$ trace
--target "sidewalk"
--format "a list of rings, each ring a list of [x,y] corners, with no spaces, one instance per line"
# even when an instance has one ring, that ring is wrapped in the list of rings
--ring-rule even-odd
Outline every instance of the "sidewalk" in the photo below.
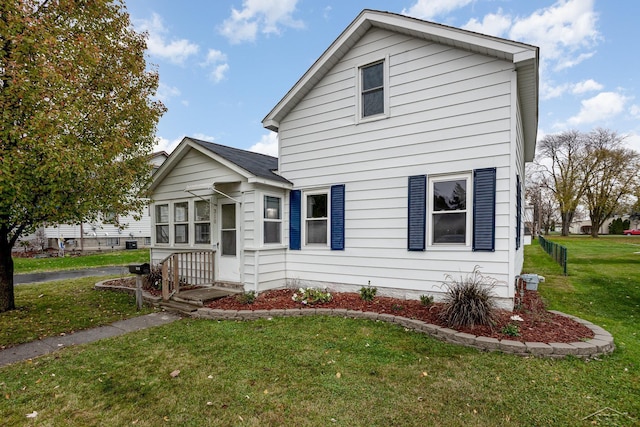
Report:
[[[68,335],[51,337],[11,347],[0,351],[0,367],[48,354],[65,347],[93,342],[102,339],[161,325],[168,324],[181,318],[180,316],[166,312],[158,312],[132,318],[116,322],[110,325],[95,328],[76,332]]]

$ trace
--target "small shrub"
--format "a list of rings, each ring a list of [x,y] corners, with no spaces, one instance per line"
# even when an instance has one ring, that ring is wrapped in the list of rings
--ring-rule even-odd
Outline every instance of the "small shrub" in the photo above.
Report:
[[[311,305],[324,303],[332,301],[333,296],[328,292],[324,291],[314,288],[299,288],[298,291],[294,292],[292,299],[294,301],[299,302],[305,305]]]
[[[496,283],[496,280],[482,275],[476,265],[473,271],[466,278],[462,278],[458,281],[449,276],[444,284],[447,289],[444,299],[444,306],[440,316],[443,321],[449,326],[454,328],[459,327],[469,327],[477,325],[493,326],[495,305],[492,295],[492,290]]]
[[[433,304],[434,300],[434,297],[430,295],[420,295],[420,301],[422,306],[428,307]]]
[[[249,291],[237,295],[236,298],[241,304],[253,304],[255,301],[257,297],[255,291]]]
[[[374,299],[377,292],[377,288],[369,286],[365,287],[360,288],[360,296],[362,300],[370,302]]]
[[[402,311],[403,310],[403,306],[398,304],[394,304],[392,307],[392,310],[396,312]]]
[[[501,333],[505,335],[515,337],[520,336],[520,329],[518,325],[511,323],[510,323],[506,325],[501,329]]]
[[[152,288],[157,290],[161,290],[162,286],[162,269],[159,265],[155,265],[150,268],[150,273],[143,276],[143,284],[145,288]]]

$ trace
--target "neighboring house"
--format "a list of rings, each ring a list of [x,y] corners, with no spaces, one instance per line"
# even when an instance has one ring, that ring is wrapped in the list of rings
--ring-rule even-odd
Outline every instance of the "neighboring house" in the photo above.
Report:
[[[148,208],[142,212],[142,217],[137,220],[131,215],[123,216],[116,218],[118,225],[114,224],[114,218],[106,218],[93,222],[87,222],[80,224],[56,224],[43,227],[46,248],[58,248],[60,239],[65,242],[65,250],[69,251],[82,250],[86,251],[149,247],[151,243],[151,222]],[[152,154],[149,160],[153,174],[160,167],[169,156],[164,150]],[[23,241],[35,240],[37,236],[33,234],[22,238]]]
[[[537,47],[385,12],[365,10],[355,19],[263,120],[263,126],[279,134],[279,159],[186,138],[156,174],[152,187],[155,234],[152,240],[152,260],[156,263],[172,252],[206,248],[215,251],[216,279],[240,283],[247,291],[295,285],[328,287],[335,290],[355,290],[368,285],[375,286],[380,294],[417,299],[422,294],[442,295],[445,277],[463,278],[477,266],[482,273],[499,281],[494,291],[503,306],[512,307],[516,278],[523,266],[523,191],[524,163],[533,160],[537,132],[539,51]]]

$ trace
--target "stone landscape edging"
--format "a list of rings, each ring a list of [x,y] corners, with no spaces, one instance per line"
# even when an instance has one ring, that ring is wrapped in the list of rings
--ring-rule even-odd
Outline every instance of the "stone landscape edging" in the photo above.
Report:
[[[203,307],[192,313],[190,317],[215,320],[236,320],[241,321],[282,317],[317,315],[357,318],[395,323],[408,329],[427,334],[443,341],[485,351],[495,351],[522,356],[531,356],[553,358],[564,358],[568,356],[579,358],[591,358],[612,353],[615,348],[614,340],[611,334],[599,326],[574,316],[568,315],[558,311],[549,311],[555,314],[570,318],[575,321],[584,325],[594,332],[594,338],[583,341],[564,343],[523,342],[512,340],[503,340],[470,334],[428,323],[418,320],[384,313],[366,312],[344,309],[320,308],[278,309],[262,310],[228,310]]]
[[[423,321],[385,313],[367,312],[356,310],[311,307],[291,309],[250,310],[228,310],[203,307],[191,313],[191,317],[215,320],[249,320],[264,319],[272,317],[284,317],[318,315],[341,317],[358,318],[396,323],[408,329],[423,333],[449,343],[470,347],[485,351],[495,351],[522,356],[531,356],[553,358],[564,358],[568,356],[579,358],[591,358],[612,353],[615,348],[614,340],[611,334],[603,328],[583,319],[554,310],[548,312],[569,318],[587,327],[593,331],[595,337],[589,340],[566,343],[523,342],[512,340],[501,340],[494,338],[474,335],[428,323]],[[105,284],[114,279],[110,279],[96,283],[94,288],[102,290],[111,290],[135,294],[135,288]],[[155,296],[143,290],[143,299],[147,304],[158,306],[162,300],[160,296]]]

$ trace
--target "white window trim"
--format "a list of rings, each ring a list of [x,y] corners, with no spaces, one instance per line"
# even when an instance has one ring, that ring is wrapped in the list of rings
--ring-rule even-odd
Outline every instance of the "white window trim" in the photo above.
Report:
[[[330,248],[331,213],[331,195],[330,188],[322,188],[324,189],[319,189],[307,191],[303,191],[301,203],[301,218],[302,222],[301,227],[301,246],[308,248]],[[325,194],[327,198],[327,206],[326,219],[327,223],[326,242],[325,244],[319,243],[307,243],[307,196],[318,195],[319,194]]]
[[[170,216],[171,224],[170,231],[174,232],[173,233],[173,241],[174,245],[185,246],[190,246],[193,242],[191,234],[192,234],[192,227],[190,227],[190,216],[189,211],[193,208],[192,204],[189,199],[184,200],[176,200],[171,203],[171,218]],[[175,211],[176,205],[187,203],[186,221],[182,221],[178,222],[175,217]],[[178,225],[187,225],[187,232],[186,234],[187,242],[176,242],[175,239],[176,238],[175,227]],[[171,242],[171,235],[170,240]]]
[[[262,193],[260,208],[260,242],[262,247],[266,247],[283,246],[283,239],[284,223],[283,219],[284,215],[284,198],[282,194],[268,193]],[[272,197],[280,199],[280,219],[276,220],[269,219],[265,218],[264,214],[265,206],[265,202],[266,197]],[[265,222],[280,222],[280,241],[276,243],[265,243],[264,228]]]
[[[472,229],[473,203],[472,172],[463,172],[454,174],[441,174],[428,176],[427,189],[427,240],[426,242],[428,247],[437,247],[439,250],[445,248],[457,249],[464,248],[471,248],[472,244]],[[434,209],[433,208],[434,195],[433,184],[436,182],[466,179],[466,204],[465,243],[433,243],[433,232],[435,223],[433,220]]]
[[[193,199],[191,202],[192,206],[192,210],[193,214],[189,221],[193,223],[193,246],[200,247],[208,247],[211,245],[213,232],[212,217],[213,210],[212,203],[211,199]],[[209,223],[209,243],[196,242],[196,225],[203,224]],[[203,201],[209,204],[209,220],[196,220],[196,204]]]
[[[217,231],[218,233],[218,251],[221,257],[227,257],[232,258],[240,256],[241,239],[240,230],[240,204],[230,199],[226,199],[219,202],[219,207],[217,210],[217,224],[219,224]],[[229,228],[223,228],[223,209],[221,208],[225,205],[235,205],[235,222],[234,227],[236,243],[236,251],[235,255],[223,254],[223,231],[229,231]]]
[[[167,201],[168,202],[154,203],[152,210],[153,216],[152,243],[155,245],[170,246],[172,233],[171,228],[171,203]],[[157,242],[157,226],[164,226],[165,224],[168,228],[168,242]],[[168,210],[167,215],[168,222],[158,222],[158,217],[157,213],[158,206],[166,205]]]
[[[356,93],[355,92],[356,100],[356,111],[355,124],[370,122],[388,118],[389,116],[389,98],[390,100],[389,91],[389,54],[383,57],[375,60],[360,64],[355,67]],[[362,69],[366,67],[381,62],[383,63],[383,92],[384,112],[373,116],[363,117],[362,98]]]

